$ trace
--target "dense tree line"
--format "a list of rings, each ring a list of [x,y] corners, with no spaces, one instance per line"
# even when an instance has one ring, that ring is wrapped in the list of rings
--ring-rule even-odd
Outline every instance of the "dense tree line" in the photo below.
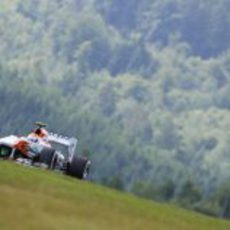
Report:
[[[33,121],[42,120],[48,123],[51,130],[69,135],[77,136],[80,141],[79,150],[90,156],[93,162],[92,180],[113,187],[131,192],[152,199],[178,203],[183,206],[209,214],[224,217],[230,217],[230,194],[229,190],[230,168],[230,122],[229,118],[230,100],[230,54],[229,3],[225,0],[216,1],[180,0],[107,1],[103,0],[49,0],[3,0],[0,4],[0,103],[0,130],[2,135],[14,132],[19,134],[29,132]]]

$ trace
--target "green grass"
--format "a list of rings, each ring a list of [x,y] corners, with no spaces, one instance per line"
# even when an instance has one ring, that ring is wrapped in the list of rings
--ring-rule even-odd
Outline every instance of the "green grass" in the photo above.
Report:
[[[112,190],[87,182],[81,181],[55,173],[39,169],[33,169],[17,165],[11,162],[0,162],[0,229],[3,230],[28,230],[44,229],[51,230],[61,230],[65,229],[72,230],[110,230],[117,229],[140,230],[144,229],[157,230],[200,230],[226,230],[230,229],[230,222],[201,215],[169,205],[161,204],[139,198]]]

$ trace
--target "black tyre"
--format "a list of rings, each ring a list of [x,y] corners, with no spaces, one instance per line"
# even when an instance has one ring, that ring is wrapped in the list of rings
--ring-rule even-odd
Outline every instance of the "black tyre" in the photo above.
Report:
[[[86,158],[82,157],[78,157],[74,156],[71,162],[67,164],[67,169],[66,173],[71,176],[75,177],[79,179],[86,179],[88,177],[90,166],[90,161]]]
[[[55,150],[53,149],[54,148],[44,147],[39,156],[39,160],[37,160],[41,163],[43,163],[47,165],[49,169],[53,169],[55,166],[56,157]]]

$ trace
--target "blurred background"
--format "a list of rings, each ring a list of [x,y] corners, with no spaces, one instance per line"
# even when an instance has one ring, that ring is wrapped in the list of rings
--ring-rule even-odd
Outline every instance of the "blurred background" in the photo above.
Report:
[[[158,201],[175,203],[188,208],[219,217],[230,217],[230,57],[230,1],[226,0],[129,0],[125,1],[117,0],[1,0],[0,5],[0,130],[1,136],[15,133],[22,136],[32,129],[34,121],[40,120],[49,124],[49,129],[63,135],[76,136],[79,140],[78,152],[87,155],[92,161],[91,181]]]

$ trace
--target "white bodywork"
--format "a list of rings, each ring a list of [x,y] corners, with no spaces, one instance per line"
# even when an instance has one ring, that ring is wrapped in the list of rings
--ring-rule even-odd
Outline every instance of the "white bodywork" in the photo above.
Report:
[[[23,140],[27,140],[30,144],[30,148],[34,150],[36,150],[36,149],[38,150],[34,152],[40,152],[41,149],[38,147],[41,147],[50,143],[57,143],[66,146],[68,149],[68,161],[71,161],[75,153],[75,151],[77,144],[77,139],[73,137],[69,138],[70,137],[66,137],[53,133],[49,133],[48,138],[48,143],[43,141],[42,139],[37,139],[26,137],[20,137],[13,135],[8,136],[6,137],[0,138],[0,144],[3,144],[10,147],[13,147],[18,141]]]
[[[0,138],[0,144],[3,144],[8,146],[11,147],[19,141],[19,137],[18,137],[14,135],[12,135],[2,138]]]
[[[69,157],[68,161],[72,161],[72,159],[75,153],[75,151],[77,144],[77,139],[73,137],[70,138],[68,137],[61,136],[57,134],[51,132],[48,137],[48,141],[51,142],[57,143],[65,146],[68,147]]]

